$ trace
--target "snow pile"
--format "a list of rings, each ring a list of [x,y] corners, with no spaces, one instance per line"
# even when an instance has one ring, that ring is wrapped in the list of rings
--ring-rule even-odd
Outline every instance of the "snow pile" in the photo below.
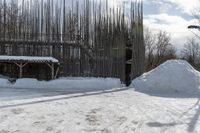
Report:
[[[7,86],[8,86],[9,82],[7,79],[1,78],[0,81],[0,86],[4,86],[2,87]]]
[[[0,78],[7,79],[8,79],[8,77],[3,75],[0,75]]]
[[[196,71],[187,61],[181,60],[169,60],[150,72],[144,74],[138,78],[134,80],[130,86],[131,87],[135,88],[137,91],[144,92],[163,93],[168,93],[170,94],[176,92],[176,93],[181,92],[192,94],[196,94],[199,92],[200,86],[200,72]]]
[[[29,89],[48,89],[59,91],[73,91],[73,92],[85,90],[85,91],[89,91],[104,90],[109,89],[122,87],[122,85],[119,79],[109,78],[62,78],[58,79],[50,81],[39,81],[35,79],[20,79],[16,81],[17,82],[13,84],[9,83],[6,79],[0,79],[0,88],[12,88]]]

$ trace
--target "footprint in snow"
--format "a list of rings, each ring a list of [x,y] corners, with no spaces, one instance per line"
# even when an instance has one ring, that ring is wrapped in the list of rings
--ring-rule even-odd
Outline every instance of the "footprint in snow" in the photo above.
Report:
[[[105,133],[113,133],[111,131],[107,129],[104,129],[100,132]]]
[[[0,130],[0,133],[9,133],[9,131],[5,130]]]
[[[18,109],[12,109],[11,112],[16,115],[18,115],[24,112],[24,110],[20,108],[16,108]]]
[[[21,133],[21,131],[19,130],[17,130],[13,132],[11,133]]]
[[[81,125],[81,123],[79,122],[77,122],[76,125]]]
[[[85,119],[88,123],[89,125],[94,126],[100,125],[99,120],[99,116],[96,114],[102,109],[95,109],[91,110],[88,114],[87,116],[86,114],[86,119]]]
[[[117,120],[117,124],[118,122],[120,126],[121,125],[127,121],[129,119],[127,117],[121,116],[123,117],[119,117]]]
[[[48,116],[53,117],[59,116],[57,115],[59,114],[51,113],[49,114],[48,115]]]
[[[64,122],[64,120],[59,120],[58,122],[59,124]]]
[[[86,115],[86,120],[90,126],[91,125],[94,126],[99,125],[98,121],[99,123],[99,121],[97,116],[93,114],[88,114],[90,115]]]
[[[56,133],[61,133],[61,130],[57,130],[59,131],[56,131]]]
[[[49,131],[54,131],[54,128],[50,126],[49,125],[46,129],[46,131],[51,132]]]
[[[46,123],[46,121],[37,121],[33,123],[33,126],[41,126],[41,125]]]
[[[132,124],[136,125],[140,122],[136,121],[132,121],[131,123],[134,123]]]
[[[6,115],[4,115],[0,117],[0,123],[2,123],[9,117]]]
[[[41,117],[36,118],[39,120],[44,120],[45,118],[45,116],[41,116]]]

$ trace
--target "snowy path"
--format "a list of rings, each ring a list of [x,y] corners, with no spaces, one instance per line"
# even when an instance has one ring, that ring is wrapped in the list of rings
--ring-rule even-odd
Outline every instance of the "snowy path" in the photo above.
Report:
[[[42,133],[46,132],[55,133],[86,133],[90,132],[99,133],[156,133],[160,132],[165,133],[169,133],[200,132],[200,123],[199,119],[200,111],[200,104],[198,98],[189,98],[185,99],[181,98],[166,98],[150,96],[130,90],[123,90],[119,91],[114,91],[109,93],[89,94],[82,94],[66,95],[51,97],[38,98],[30,100],[8,101],[4,101],[0,102],[0,133],[9,133],[7,132],[16,133]]]
[[[53,96],[65,94],[70,94],[77,93],[77,92],[60,90],[58,91],[51,89],[53,90],[47,89],[49,90],[45,89],[36,89],[38,88],[30,89],[14,88],[1,88],[0,91],[0,101],[16,100],[27,99],[38,98],[40,97]]]

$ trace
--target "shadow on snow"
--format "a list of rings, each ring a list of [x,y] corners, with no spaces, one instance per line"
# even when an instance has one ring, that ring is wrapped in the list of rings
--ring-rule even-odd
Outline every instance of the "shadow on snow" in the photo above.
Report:
[[[190,108],[186,111],[181,114],[177,119],[177,122],[176,120],[173,122],[168,123],[156,122],[158,121],[154,122],[149,122],[146,124],[150,127],[152,127],[159,128],[164,127],[168,128],[178,126],[176,125],[180,125],[187,124],[188,126],[187,131],[190,132],[194,132],[200,116],[200,99],[198,99],[198,101]],[[195,109],[196,108],[198,108],[194,111],[196,111],[194,115],[190,118],[187,119],[189,119],[189,123],[185,123],[184,124],[185,120],[182,120],[181,119],[182,118],[188,114],[189,114],[189,112]],[[181,120],[181,121],[180,123],[180,119]]]
[[[40,100],[29,102],[22,103],[18,104],[13,104],[2,106],[0,106],[0,109],[14,107],[29,105],[41,103],[56,101],[75,98],[82,97],[84,97],[96,95],[106,94],[111,93],[123,91],[128,90],[128,88],[120,88],[122,89],[109,90],[105,90],[96,92],[92,91],[94,92],[84,92],[84,93],[71,96],[69,96],[58,98],[53,98],[45,100]],[[62,95],[63,95],[63,96],[67,94],[70,94],[68,93],[64,93],[64,92],[61,94],[60,92],[59,95]],[[55,94],[54,96],[56,96]]]
[[[182,91],[178,92],[180,91],[169,92],[171,93],[167,92],[162,92],[158,93],[160,92],[151,91],[147,91],[143,90],[135,89],[136,92],[138,92],[146,94],[150,96],[160,97],[167,98],[200,98],[200,93],[198,94],[197,92],[196,94],[192,92],[190,95],[190,93],[180,92]]]

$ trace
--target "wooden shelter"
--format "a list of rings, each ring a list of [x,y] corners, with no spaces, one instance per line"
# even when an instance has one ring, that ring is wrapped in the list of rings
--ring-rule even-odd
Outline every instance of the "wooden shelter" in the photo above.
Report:
[[[45,57],[27,56],[7,56],[1,55],[0,58],[0,65],[1,71],[0,73],[7,76],[11,78],[28,78],[47,79],[54,79],[58,76],[59,70],[59,61],[56,59],[52,57]]]

